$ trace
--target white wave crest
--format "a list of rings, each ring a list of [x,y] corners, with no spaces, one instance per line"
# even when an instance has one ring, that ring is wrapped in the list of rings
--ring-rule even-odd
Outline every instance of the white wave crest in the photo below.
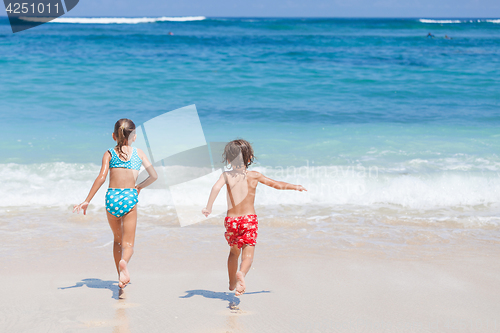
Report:
[[[428,209],[460,207],[472,207],[478,205],[496,205],[500,200],[500,176],[498,172],[468,172],[453,170],[430,173],[401,174],[389,172],[383,169],[346,166],[304,167],[296,168],[268,168],[260,167],[255,169],[272,178],[292,183],[304,185],[310,191],[299,195],[293,191],[275,191],[264,186],[259,188],[259,204],[283,204],[302,205],[306,204],[333,205],[348,205],[371,206],[381,204],[396,205],[413,209]],[[83,200],[99,171],[99,166],[92,164],[75,164],[59,162],[29,165],[9,164],[0,164],[0,172],[5,180],[0,190],[0,207],[19,206],[54,206],[75,204]],[[167,189],[159,190],[149,190],[142,195],[141,204],[150,205],[171,205]],[[205,200],[213,184],[208,181],[200,191],[186,195],[184,204],[188,205],[198,195]],[[104,185],[93,204],[98,206],[104,204]]]
[[[203,16],[190,16],[188,17],[162,17],[124,18],[117,17],[115,18],[86,18],[66,17],[62,17],[49,21],[53,23],[86,24],[136,24],[145,23],[168,22],[176,22],[199,21],[207,19]],[[47,22],[51,18],[35,17],[21,17],[19,18],[27,21],[38,22]]]
[[[441,20],[423,19],[418,20],[422,23],[436,23],[441,24],[458,23],[462,23],[462,21],[458,20]]]
[[[486,22],[500,24],[500,19],[495,19],[493,20],[486,20]]]

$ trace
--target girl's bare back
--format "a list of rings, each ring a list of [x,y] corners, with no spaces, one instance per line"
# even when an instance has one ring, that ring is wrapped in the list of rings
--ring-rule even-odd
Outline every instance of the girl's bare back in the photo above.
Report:
[[[139,173],[138,170],[123,168],[109,168],[110,176],[109,188],[131,188],[135,187],[137,178]],[[126,156],[123,160],[120,156],[119,158],[123,161],[127,161],[131,158],[133,150],[132,146],[123,146],[122,149]],[[142,151],[138,149],[138,153],[141,159],[141,160],[145,160]]]

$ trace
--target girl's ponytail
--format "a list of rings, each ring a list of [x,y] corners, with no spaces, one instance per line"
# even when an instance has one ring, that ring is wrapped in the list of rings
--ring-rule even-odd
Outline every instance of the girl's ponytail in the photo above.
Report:
[[[114,132],[115,136],[117,140],[117,151],[120,158],[124,160],[128,160],[127,154],[122,150],[123,145],[128,145],[129,137],[136,127],[132,120],[124,118],[119,120],[115,123]]]

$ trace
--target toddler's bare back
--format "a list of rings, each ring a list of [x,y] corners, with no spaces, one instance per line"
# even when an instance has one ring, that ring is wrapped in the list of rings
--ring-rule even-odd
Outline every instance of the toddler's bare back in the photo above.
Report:
[[[227,216],[232,216],[232,217],[255,214],[254,204],[255,198],[256,188],[258,184],[258,179],[259,173],[254,171],[240,170],[233,170],[231,171],[224,172],[224,176],[228,190],[227,193],[227,201],[228,207]]]

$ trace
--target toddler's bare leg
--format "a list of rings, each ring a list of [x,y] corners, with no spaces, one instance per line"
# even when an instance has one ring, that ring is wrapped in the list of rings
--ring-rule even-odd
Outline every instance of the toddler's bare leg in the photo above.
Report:
[[[241,251],[242,250],[238,249],[237,245],[233,245],[235,246],[232,246],[228,257],[228,261],[227,263],[228,267],[229,283],[229,290],[231,291],[235,289],[236,285],[236,274],[238,267],[238,259]]]
[[[236,274],[236,290],[235,295],[238,296],[244,293],[246,289],[245,281],[244,279],[250,268],[253,261],[255,246],[245,245],[242,250],[242,259],[240,269]]]
[[[242,258],[240,267],[240,271],[244,273],[245,276],[248,272],[252,264],[254,255],[255,246],[245,245],[242,249]]]

